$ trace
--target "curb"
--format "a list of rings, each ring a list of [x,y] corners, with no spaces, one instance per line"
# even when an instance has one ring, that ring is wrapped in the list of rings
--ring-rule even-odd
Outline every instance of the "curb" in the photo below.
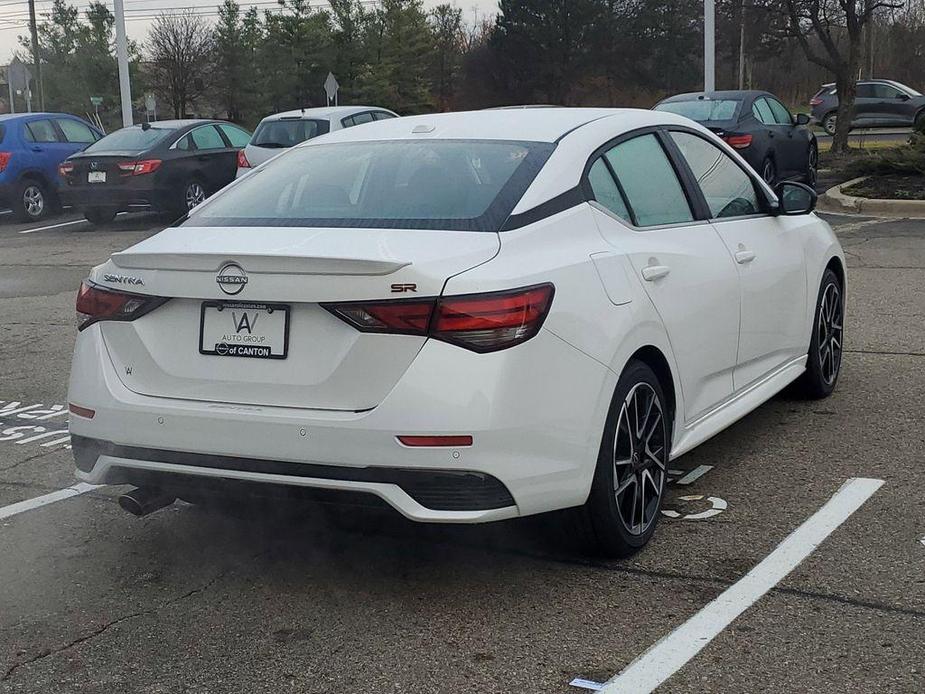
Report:
[[[824,212],[831,212],[912,218],[925,218],[925,200],[898,200],[865,198],[848,195],[842,192],[842,188],[846,188],[869,178],[866,176],[853,179],[830,188],[818,198],[817,210]]]

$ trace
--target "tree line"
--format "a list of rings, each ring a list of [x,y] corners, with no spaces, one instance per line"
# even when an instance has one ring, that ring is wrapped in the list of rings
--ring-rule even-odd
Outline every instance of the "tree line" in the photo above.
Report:
[[[268,113],[327,102],[321,85],[330,70],[341,84],[339,103],[367,103],[388,107],[402,114],[524,103],[649,107],[665,95],[702,88],[703,0],[499,0],[497,15],[465,18],[460,7],[445,3],[426,11],[420,0],[330,0],[327,7],[311,6],[307,0],[280,0],[278,7],[260,10],[224,0],[212,20],[190,11],[166,12],[156,19],[143,41],[130,44],[134,96],[155,92],[161,117],[192,114],[221,116],[251,126]],[[717,88],[766,88],[805,111],[807,102],[823,82],[838,81],[848,95],[853,79],[871,72],[922,88],[925,47],[925,0],[903,3],[890,0],[717,0]],[[83,13],[65,0],[55,0],[48,17],[39,25],[39,53],[44,64],[46,105],[80,114],[89,110],[89,95],[104,97],[103,114],[114,123],[119,101],[113,43],[113,17],[103,2],[92,3]],[[32,62],[30,43],[22,39],[22,60]]]

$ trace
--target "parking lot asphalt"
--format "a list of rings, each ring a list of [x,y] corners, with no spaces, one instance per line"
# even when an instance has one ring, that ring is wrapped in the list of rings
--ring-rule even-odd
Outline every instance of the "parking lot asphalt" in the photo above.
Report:
[[[0,220],[0,692],[329,692],[577,692],[573,678],[602,683],[623,669],[749,573],[853,477],[884,482],[801,563],[663,683],[664,692],[920,692],[925,690],[925,247],[925,222],[830,216],[849,258],[847,345],[841,379],[833,398],[811,403],[780,395],[672,465],[693,482],[671,484],[665,506],[680,518],[663,518],[651,545],[629,561],[589,561],[571,546],[561,514],[477,527],[416,526],[387,511],[284,506],[226,516],[180,503],[141,519],[126,515],[115,503],[121,488],[74,488],[62,499],[3,518],[4,509],[71,487],[75,483],[66,430],[66,388],[74,336],[74,294],[81,278],[108,255],[156,232],[164,223],[153,217],[120,217],[111,227],[96,230],[66,217],[27,227]]]

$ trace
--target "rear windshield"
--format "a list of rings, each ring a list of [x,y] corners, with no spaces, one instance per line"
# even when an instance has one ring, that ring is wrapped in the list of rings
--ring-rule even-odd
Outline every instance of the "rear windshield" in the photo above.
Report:
[[[668,112],[684,116],[698,122],[727,121],[735,119],[742,100],[729,99],[713,100],[699,100],[668,102],[657,105],[655,110]]]
[[[198,210],[186,224],[198,226],[276,226],[414,228],[497,232],[555,147],[552,143],[468,140],[431,140],[318,144],[295,148],[264,167],[257,169]]]
[[[273,120],[262,122],[252,136],[250,145],[268,148],[288,148],[329,131],[329,125],[327,121],[309,120]]]
[[[149,149],[175,131],[174,129],[168,129],[153,127],[144,130],[141,126],[131,126],[116,131],[102,138],[85,149],[84,152],[97,154],[106,152],[139,151]]]

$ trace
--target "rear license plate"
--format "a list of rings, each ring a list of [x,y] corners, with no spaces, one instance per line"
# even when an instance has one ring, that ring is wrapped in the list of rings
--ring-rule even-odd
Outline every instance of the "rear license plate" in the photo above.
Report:
[[[106,183],[106,171],[92,171],[88,173],[88,183]]]
[[[236,302],[211,302],[202,303],[199,352],[205,355],[269,359],[286,359],[288,351],[289,305],[267,304]]]

